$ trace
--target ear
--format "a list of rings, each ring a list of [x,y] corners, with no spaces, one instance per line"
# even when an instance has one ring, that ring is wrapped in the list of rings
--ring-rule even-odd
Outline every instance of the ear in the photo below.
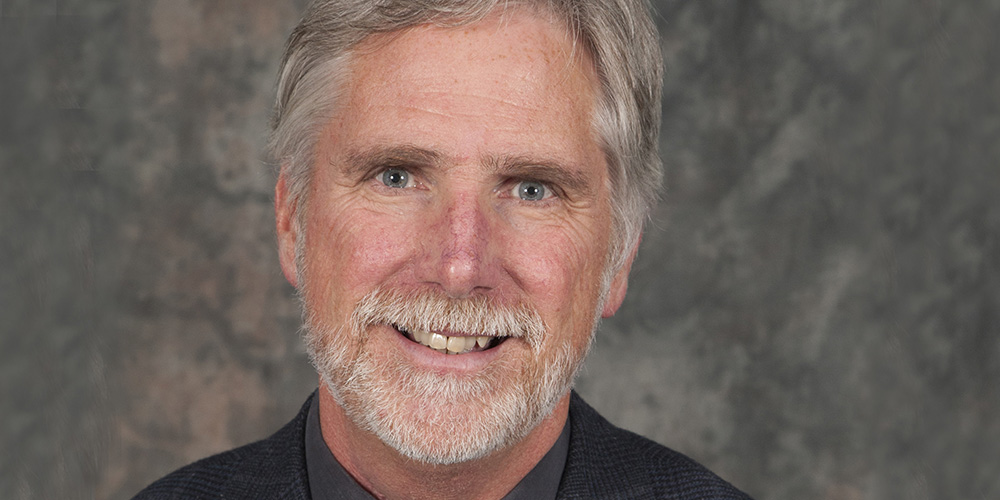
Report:
[[[296,201],[291,199],[288,191],[285,166],[283,164],[275,188],[275,206],[276,228],[280,265],[286,279],[293,287],[297,287],[297,273],[295,253],[297,237],[295,220],[297,205]]]
[[[628,257],[620,269],[619,268],[615,274],[610,285],[605,303],[602,310],[601,318],[608,318],[614,315],[620,307],[626,294],[630,269],[638,250],[642,238],[641,233],[630,250]]]

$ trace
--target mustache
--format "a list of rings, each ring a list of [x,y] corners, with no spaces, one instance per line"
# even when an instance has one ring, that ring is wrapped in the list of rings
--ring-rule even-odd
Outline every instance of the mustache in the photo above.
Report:
[[[466,298],[452,298],[431,289],[403,291],[379,287],[360,299],[352,314],[351,323],[357,332],[364,332],[369,325],[383,324],[410,331],[418,329],[430,331],[460,333],[478,336],[523,338],[535,351],[539,348],[546,329],[544,323],[536,309],[526,302],[520,301],[508,304],[486,295],[478,295]]]

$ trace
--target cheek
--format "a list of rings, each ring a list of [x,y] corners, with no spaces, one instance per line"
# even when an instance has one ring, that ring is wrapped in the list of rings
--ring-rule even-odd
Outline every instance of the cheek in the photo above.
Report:
[[[357,301],[404,266],[418,240],[406,231],[407,224],[386,224],[386,215],[362,209],[347,210],[351,203],[342,203],[311,214],[307,229],[307,273],[306,280],[310,303],[324,307],[313,307],[314,311],[333,309],[330,313],[342,318],[348,317]]]
[[[571,224],[550,227],[525,238],[519,238],[510,254],[516,256],[510,264],[513,273],[535,306],[539,308],[551,328],[561,326],[575,332],[584,328],[588,333],[599,292],[599,280],[603,267],[607,238],[601,232]]]

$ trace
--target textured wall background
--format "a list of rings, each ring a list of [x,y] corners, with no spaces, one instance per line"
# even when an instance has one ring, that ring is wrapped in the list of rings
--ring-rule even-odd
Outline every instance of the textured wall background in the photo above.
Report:
[[[662,147],[668,170],[668,193],[645,237],[624,310],[606,323],[578,389],[610,419],[691,455],[760,499],[1000,499],[1000,227],[1000,0],[666,0],[657,2],[667,66]],[[153,479],[193,459],[268,435],[290,417],[316,382],[297,339],[298,309],[280,274],[273,242],[272,177],[260,158],[279,51],[305,2],[206,0],[108,1],[0,0],[0,456],[0,498],[127,498]]]

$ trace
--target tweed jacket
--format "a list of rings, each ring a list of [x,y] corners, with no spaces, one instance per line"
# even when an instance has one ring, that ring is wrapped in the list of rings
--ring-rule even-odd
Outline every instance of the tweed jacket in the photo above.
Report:
[[[557,497],[561,499],[602,499],[749,500],[749,497],[688,457],[635,434],[615,427],[602,417],[574,392],[571,397],[569,414],[570,440],[567,460]],[[309,500],[310,496],[305,459],[305,424],[313,393],[294,419],[269,438],[204,459],[184,467],[155,482],[139,493],[133,500],[192,499],[270,499]]]

